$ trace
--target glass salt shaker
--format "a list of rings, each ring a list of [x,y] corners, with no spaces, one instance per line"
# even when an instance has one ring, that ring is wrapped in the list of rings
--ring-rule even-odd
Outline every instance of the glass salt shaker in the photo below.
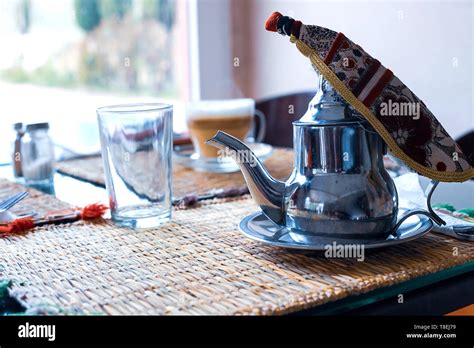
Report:
[[[45,187],[52,186],[54,173],[54,150],[52,141],[48,134],[49,127],[48,123],[27,124],[25,133],[22,139],[21,145],[22,167],[23,176],[27,185],[37,187]]]
[[[12,160],[13,166],[13,173],[15,178],[20,178],[24,175],[22,174],[21,159],[21,141],[24,134],[23,128],[23,124],[21,123],[16,123],[12,126],[15,132],[15,138],[13,142]]]

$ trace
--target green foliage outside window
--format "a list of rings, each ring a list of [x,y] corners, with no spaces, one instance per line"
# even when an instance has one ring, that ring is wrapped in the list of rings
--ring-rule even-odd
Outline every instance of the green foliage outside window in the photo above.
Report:
[[[109,91],[154,94],[159,91],[160,95],[174,95],[176,86],[174,81],[172,38],[171,30],[175,24],[176,8],[176,0],[75,0],[69,10],[75,17],[76,25],[86,33],[76,44],[65,45],[60,54],[55,54],[40,66],[31,70],[25,68],[22,64],[22,59],[9,68],[0,71],[0,80],[49,86],[60,86],[70,88],[84,86]],[[16,14],[17,18],[17,30],[24,34],[30,31],[30,25],[34,30],[35,22],[30,24],[35,7],[31,5],[32,0],[17,0]]]
[[[173,27],[175,20],[175,0],[144,0],[144,17],[151,18],[156,20],[164,25],[168,31]]]
[[[132,0],[100,0],[100,11],[103,18],[115,17],[122,19],[125,15],[130,9],[132,5]]]
[[[101,20],[101,15],[98,0],[75,0],[75,11],[76,19],[78,24],[84,31],[88,32],[92,31],[100,24]]]

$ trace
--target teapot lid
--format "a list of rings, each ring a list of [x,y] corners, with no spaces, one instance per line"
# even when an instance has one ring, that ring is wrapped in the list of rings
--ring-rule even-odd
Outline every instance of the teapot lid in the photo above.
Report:
[[[307,125],[328,126],[343,125],[358,123],[368,123],[359,113],[352,108],[321,74],[319,74],[319,90],[308,105],[308,108],[305,114],[298,120],[293,123],[296,125]]]

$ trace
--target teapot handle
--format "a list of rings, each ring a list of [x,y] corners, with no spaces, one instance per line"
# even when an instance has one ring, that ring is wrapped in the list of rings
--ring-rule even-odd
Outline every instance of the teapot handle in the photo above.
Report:
[[[431,206],[431,199],[432,195],[439,183],[439,181],[432,180],[428,186],[425,192],[427,196],[427,210],[421,209],[412,209],[408,211],[401,217],[392,230],[392,235],[396,235],[397,230],[406,219],[414,215],[424,215],[430,218],[434,222],[439,225],[446,225],[446,222],[437,215],[433,210]]]

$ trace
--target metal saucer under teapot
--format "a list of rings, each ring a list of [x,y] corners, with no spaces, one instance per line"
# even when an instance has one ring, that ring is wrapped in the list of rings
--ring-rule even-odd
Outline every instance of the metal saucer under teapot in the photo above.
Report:
[[[319,90],[309,104],[307,112],[297,121],[293,122],[294,134],[294,168],[289,178],[284,182],[274,179],[246,145],[237,139],[220,131],[206,143],[222,149],[229,148],[231,153],[236,154],[235,160],[240,167],[253,198],[267,217],[276,224],[300,232],[302,243],[312,235],[361,239],[374,238],[383,238],[395,232],[403,221],[410,216],[416,214],[426,215],[439,224],[445,223],[432,211],[429,200],[437,182],[429,186],[428,203],[429,210],[410,210],[397,221],[398,205],[398,197],[394,182],[384,167],[383,158],[387,151],[387,147],[382,139],[360,115],[352,109],[324,78],[320,75]]]

